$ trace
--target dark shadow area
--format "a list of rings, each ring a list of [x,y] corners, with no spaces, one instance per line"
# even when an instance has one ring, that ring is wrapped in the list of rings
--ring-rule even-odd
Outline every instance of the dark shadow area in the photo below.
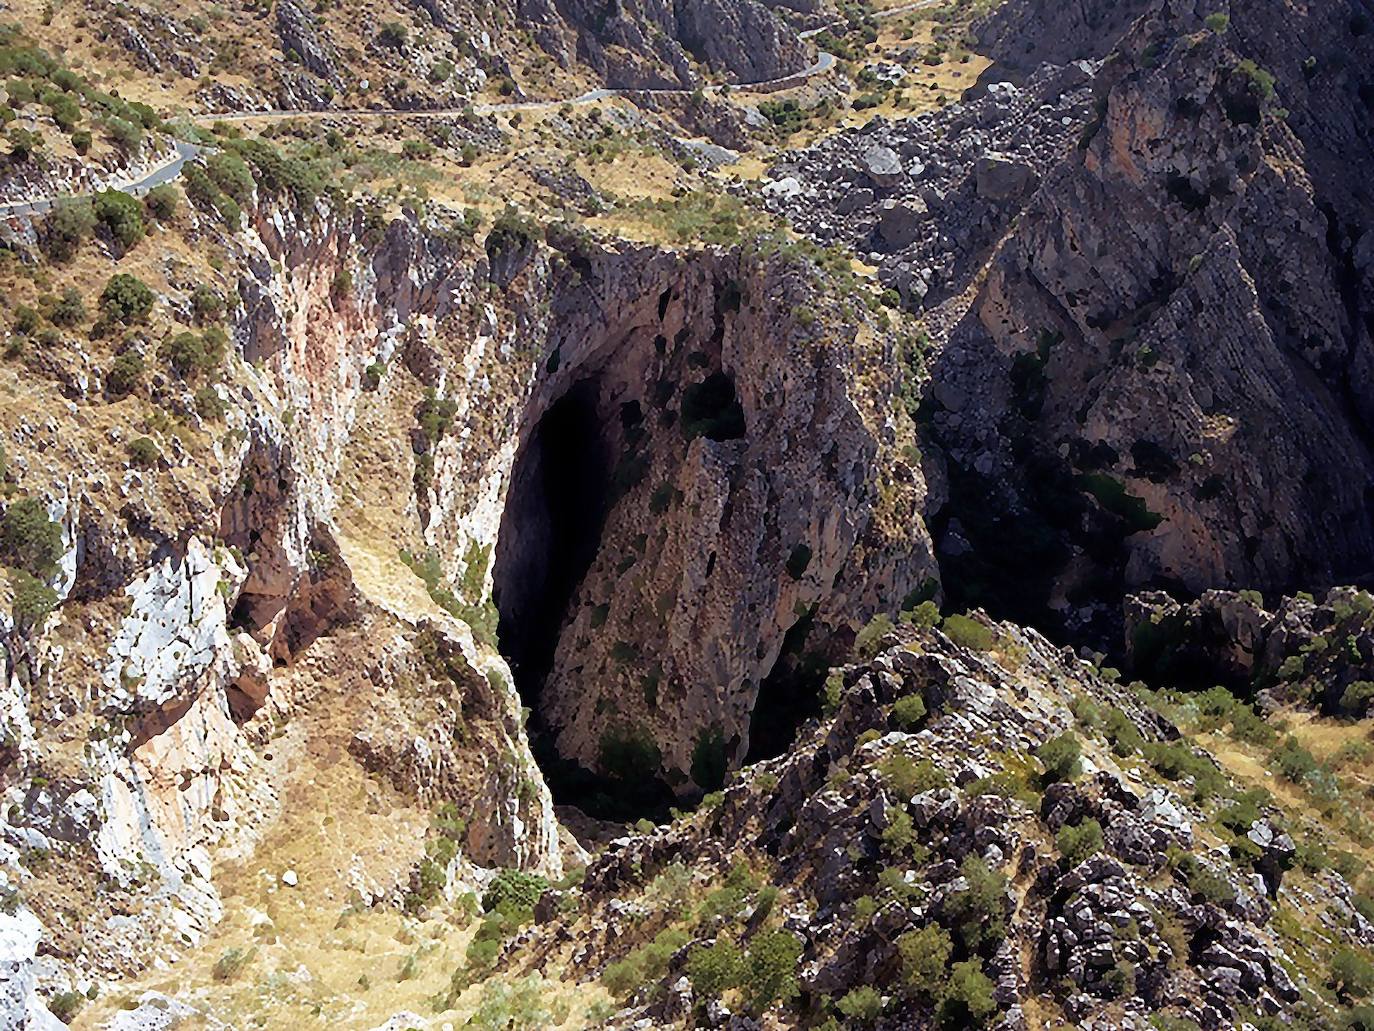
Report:
[[[540,701],[570,604],[599,547],[603,525],[613,495],[611,449],[598,412],[599,382],[590,379],[579,382],[549,408],[516,458],[495,555],[493,595],[499,615],[498,634],[501,650],[510,665],[518,692],[532,713],[529,724],[532,751],[558,804],[575,806],[596,819],[633,820],[644,816],[665,815],[675,796],[657,776],[658,756],[641,755],[628,743],[602,741],[604,772],[595,772],[557,754],[551,729],[543,721]],[[621,421],[627,428],[636,421],[637,410],[621,409]]]
[[[496,551],[493,595],[499,613],[498,636],[523,700],[538,713],[538,697],[549,671],[569,602],[596,554],[605,513],[609,467],[607,449],[599,427],[596,381],[583,380],[550,407],[517,458]]]
[[[827,654],[810,640],[814,617],[809,614],[800,619],[786,633],[777,661],[761,683],[750,721],[749,746],[745,759],[747,764],[783,755],[792,745],[804,723],[821,715],[822,691],[829,667]]]

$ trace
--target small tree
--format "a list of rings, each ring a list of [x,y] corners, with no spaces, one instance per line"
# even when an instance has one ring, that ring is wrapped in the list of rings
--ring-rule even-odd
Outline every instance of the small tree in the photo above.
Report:
[[[1044,780],[1048,783],[1075,779],[1081,769],[1081,744],[1077,736],[1070,731],[1062,734],[1045,742],[1036,749],[1035,753],[1044,766]]]
[[[762,1013],[776,1003],[790,1002],[798,993],[797,971],[802,953],[801,944],[793,934],[782,929],[757,934],[750,945],[742,984],[749,1001],[749,1008],[756,1013]]]
[[[984,944],[997,941],[1005,936],[1005,898],[1007,882],[1005,876],[993,869],[979,856],[971,854],[962,862],[961,873],[967,885],[965,889],[950,896],[946,904],[946,915],[964,946],[972,951]]]
[[[145,231],[140,205],[134,198],[118,190],[108,189],[96,193],[93,205],[95,216],[122,248],[127,249],[144,237]]]
[[[48,580],[56,573],[63,550],[61,527],[49,517],[46,507],[36,498],[28,497],[10,504],[0,519],[0,561],[29,573],[42,580]]]
[[[727,990],[739,986],[744,974],[744,958],[737,944],[727,938],[721,937],[708,946],[698,946],[688,957],[686,971],[695,993],[704,998],[717,998]]]
[[[152,292],[141,280],[129,274],[117,273],[108,280],[100,298],[101,312],[111,322],[130,324],[145,321],[153,306],[154,300]]]
[[[73,287],[64,288],[61,298],[53,304],[48,317],[54,325],[65,327],[73,327],[86,320],[87,314],[84,301],[79,291]]]
[[[943,992],[947,975],[946,970],[954,947],[948,931],[936,924],[930,924],[902,935],[896,941],[901,964],[901,977],[906,989],[930,999],[938,999]]]
[[[948,986],[941,1007],[942,1022],[949,1026],[981,1026],[997,1009],[994,997],[994,984],[983,972],[981,963],[976,957],[953,965]]]
[[[131,464],[138,467],[146,468],[155,465],[161,454],[157,445],[151,438],[144,436],[135,439],[128,444],[128,453]]]
[[[122,397],[132,392],[141,382],[145,369],[145,364],[140,355],[132,351],[126,351],[115,358],[106,376],[106,386],[110,393],[117,397]]]
[[[45,221],[42,234],[44,247],[49,256],[57,261],[66,261],[73,257],[83,241],[93,233],[97,222],[90,198],[59,198]]]
[[[149,214],[159,222],[167,222],[175,218],[181,204],[181,193],[176,187],[168,183],[153,188],[148,194],[145,199]]]

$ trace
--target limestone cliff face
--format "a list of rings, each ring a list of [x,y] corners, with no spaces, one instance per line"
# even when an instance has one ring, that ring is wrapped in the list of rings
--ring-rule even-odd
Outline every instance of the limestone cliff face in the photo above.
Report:
[[[810,65],[809,49],[772,9],[785,5],[760,3],[756,0],[646,0],[616,5],[608,14],[606,5],[585,0],[519,0],[519,16],[531,25],[536,41],[566,67],[576,60],[585,62],[603,76],[609,86],[636,88],[691,88],[701,82],[694,61],[734,82],[759,82],[782,77]]]
[[[993,261],[985,283],[934,366],[930,424],[949,452],[958,504],[941,524],[947,554],[966,577],[1035,566],[1030,576],[1044,599],[1070,617],[1108,583],[1277,588],[1335,582],[1365,573],[1374,559],[1374,517],[1365,487],[1371,468],[1367,375],[1372,358],[1370,295],[1357,287],[1368,274],[1368,201],[1349,185],[1365,178],[1374,152],[1354,67],[1374,54],[1368,33],[1353,33],[1344,5],[1268,2],[1231,6],[1229,26],[1203,27],[1204,9],[1185,2],[1163,3],[1137,25],[1098,79],[1100,114],[1077,149],[1049,174]],[[1352,63],[1306,53],[1295,40],[1340,39],[1358,56]],[[1362,170],[1336,176],[1337,153]],[[988,518],[989,504],[1011,510]]]
[[[935,572],[917,511],[925,490],[917,473],[892,485],[885,499],[880,484],[890,476],[892,429],[856,374],[865,367],[881,377],[885,343],[866,322],[846,325],[797,267],[736,254],[692,256],[635,252],[609,257],[567,256],[574,277],[554,280],[548,360],[521,419],[514,477],[496,552],[504,646],[522,655],[526,675],[548,669],[539,711],[556,734],[559,754],[597,767],[607,735],[650,739],[671,782],[685,782],[698,742],[718,733],[728,759],[742,759],[749,745],[749,724],[761,683],[776,663],[788,631],[807,619],[846,632]],[[567,460],[547,434],[556,409],[571,402],[598,428],[585,443],[603,457],[585,467],[585,476],[601,477],[607,495],[586,518],[599,526],[599,544],[571,560],[586,567],[578,582],[562,584],[568,604],[540,648],[519,625],[538,608],[530,589],[560,590],[551,577],[559,562],[544,560],[550,533],[560,549],[577,550],[580,543],[557,526],[539,527],[534,481],[551,484],[549,464]],[[574,498],[551,498],[553,520],[576,519]]]
[[[1060,65],[1079,60],[1098,60],[1108,55],[1134,21],[1152,7],[1152,0],[1076,0],[1050,5],[1028,0],[1009,0],[993,11],[974,28],[980,50],[993,58],[1001,68],[1030,72],[1043,63]]]

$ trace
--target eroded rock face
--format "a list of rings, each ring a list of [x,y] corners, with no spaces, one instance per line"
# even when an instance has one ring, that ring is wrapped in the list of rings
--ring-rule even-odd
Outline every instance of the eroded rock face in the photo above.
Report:
[[[551,247],[528,227],[505,227],[480,246],[459,228],[409,215],[387,224],[365,212],[286,211],[262,203],[239,242],[233,342],[244,363],[206,468],[172,455],[169,478],[131,468],[113,488],[99,469],[78,469],[49,502],[63,530],[62,605],[37,635],[6,628],[7,817],[15,832],[87,862],[89,904],[40,912],[49,933],[83,971],[118,971],[163,955],[168,930],[179,947],[196,942],[220,914],[213,876],[217,856],[248,854],[285,803],[275,789],[290,759],[313,740],[426,807],[456,800],[471,814],[459,842],[463,863],[560,873],[559,834],[549,791],[532,759],[517,683],[561,756],[600,770],[607,733],[649,741],[655,757],[644,774],[690,790],[702,740],[715,777],[745,755],[760,687],[804,622],[814,648],[838,641],[936,575],[920,516],[926,488],[918,470],[895,456],[912,434],[908,416],[889,407],[895,342],[786,254],[706,251],[684,254],[554,234]],[[552,578],[559,581],[559,604],[530,607]],[[139,921],[108,922],[131,899],[144,907]]]
[[[555,3],[550,0],[520,0],[519,13],[530,25],[536,41],[566,68],[575,58],[588,64],[604,77],[609,86],[633,88],[693,88],[699,81],[693,60],[727,75],[732,81],[746,83],[773,80],[801,70],[811,63],[810,51],[769,5],[752,0],[655,0],[619,5],[608,17],[601,5],[583,0]]]
[[[1350,35],[1339,4],[1296,9],[1276,0],[1234,7],[1227,33],[1206,30],[1189,4],[1163,4],[1137,25],[1098,77],[1101,118],[1088,126],[1081,145],[1049,173],[994,260],[985,283],[933,366],[933,433],[948,449],[957,498],[940,529],[961,581],[1033,554],[1043,600],[1071,622],[1086,617],[1073,599],[1091,599],[1097,584],[1175,584],[1190,592],[1229,585],[1276,589],[1335,583],[1367,568],[1374,553],[1374,519],[1367,494],[1370,427],[1363,386],[1371,356],[1368,301],[1349,289],[1358,274],[1353,254],[1368,221],[1331,161],[1348,147],[1362,168],[1370,153],[1368,122],[1351,105],[1348,72],[1332,65],[1304,74],[1291,33]],[[1278,100],[1244,70],[1243,57],[1274,73]],[[1362,35],[1349,41],[1362,54],[1371,42]],[[1272,112],[1280,102],[1292,112],[1285,122]]]
[[[1078,0],[1048,6],[1029,0],[1012,0],[999,6],[974,28],[981,53],[987,53],[1003,68],[1030,71],[1045,63],[1061,65],[1077,60],[1099,60],[1107,55],[1136,19],[1152,7],[1152,0]]]
[[[807,298],[808,285],[789,270],[726,256],[689,259],[643,253],[594,262],[554,296],[550,343],[558,368],[539,382],[524,415],[496,558],[498,599],[521,677],[547,670],[538,710],[557,737],[559,753],[595,769],[607,734],[652,740],[672,777],[687,777],[698,740],[718,732],[731,759],[743,758],[758,687],[775,664],[787,632],[810,612],[833,630],[858,617],[835,601],[851,592],[864,596],[856,610],[872,609],[888,584],[902,596],[934,571],[919,528],[894,533],[879,529],[878,466],[884,442],[863,397],[844,370],[857,340],[830,344],[798,325],[793,313]],[[565,597],[566,610],[536,617],[557,624],[541,655],[529,654],[521,619],[532,614],[523,597]],[[567,455],[541,435],[561,404],[581,409],[561,416],[555,434],[583,440]],[[913,520],[921,487],[917,481],[899,489],[893,515]],[[557,471],[595,451],[601,454],[564,481]],[[589,544],[565,533],[580,518],[596,539]],[[542,577],[566,558],[572,584]],[[602,496],[586,496],[585,483],[600,477]],[[550,488],[564,497],[532,497]]]

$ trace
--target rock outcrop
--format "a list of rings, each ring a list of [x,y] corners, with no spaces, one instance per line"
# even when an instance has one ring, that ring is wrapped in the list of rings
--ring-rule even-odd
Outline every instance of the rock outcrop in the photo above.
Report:
[[[621,839],[590,865],[580,888],[547,908],[547,921],[506,952],[514,970],[567,959],[588,978],[651,939],[687,942],[627,997],[612,1026],[681,1026],[691,1019],[726,1027],[720,1001],[692,993],[708,981],[681,977],[688,955],[714,942],[738,942],[742,952],[774,933],[788,933],[798,945],[795,989],[814,1006],[870,985],[883,995],[881,1027],[924,1026],[948,963],[985,985],[993,1026],[1022,1027],[1021,1007],[1051,994],[1069,1018],[1086,1027],[1150,1026],[1151,1015],[1186,1017],[1206,1028],[1228,1027],[1239,1011],[1289,1011],[1301,996],[1288,944],[1274,926],[1262,858],[1253,868],[1201,844],[1194,832],[1207,818],[1169,782],[1120,758],[1141,749],[1147,757],[1188,748],[1168,721],[1037,634],[1002,624],[984,624],[988,635],[974,650],[936,630],[900,627],[875,659],[843,670],[833,714],[810,727],[791,755],[749,768],[713,808],[648,834]],[[1084,726],[1083,777],[1047,784],[1023,766],[1027,752],[1058,738],[1087,704],[1117,713],[1105,739]],[[761,911],[750,890],[752,868],[779,894]],[[1088,835],[1087,853],[1065,854],[1080,833]],[[1272,844],[1276,837],[1266,825],[1253,832]]]
[[[1186,3],[1162,3],[1136,26],[1097,78],[1098,113],[1075,148],[1048,174],[997,253],[967,315],[951,303],[931,320],[949,340],[933,364],[928,425],[950,459],[953,504],[938,522],[948,576],[969,584],[1033,566],[1042,604],[1081,629],[1096,617],[1083,603],[1135,586],[1169,584],[1194,593],[1219,585],[1272,591],[1327,586],[1364,573],[1374,559],[1374,518],[1364,486],[1371,466],[1369,412],[1360,398],[1372,354],[1368,297],[1356,291],[1368,209],[1331,165],[1337,153],[1354,153],[1361,169],[1374,149],[1348,66],[1306,58],[1291,45],[1294,38],[1345,38],[1361,54],[1373,45],[1368,34],[1352,35],[1341,4],[1295,6],[1274,0],[1232,7],[1229,18],[1207,23]]]
[[[601,5],[582,1],[554,3],[550,0],[520,0],[520,15],[529,25],[536,41],[566,68],[581,60],[598,72],[610,86],[640,89],[692,88],[704,82],[697,65],[737,83],[757,83],[781,78],[807,67],[812,61],[807,47],[769,5],[753,0],[675,0],[618,5],[608,17]]]

